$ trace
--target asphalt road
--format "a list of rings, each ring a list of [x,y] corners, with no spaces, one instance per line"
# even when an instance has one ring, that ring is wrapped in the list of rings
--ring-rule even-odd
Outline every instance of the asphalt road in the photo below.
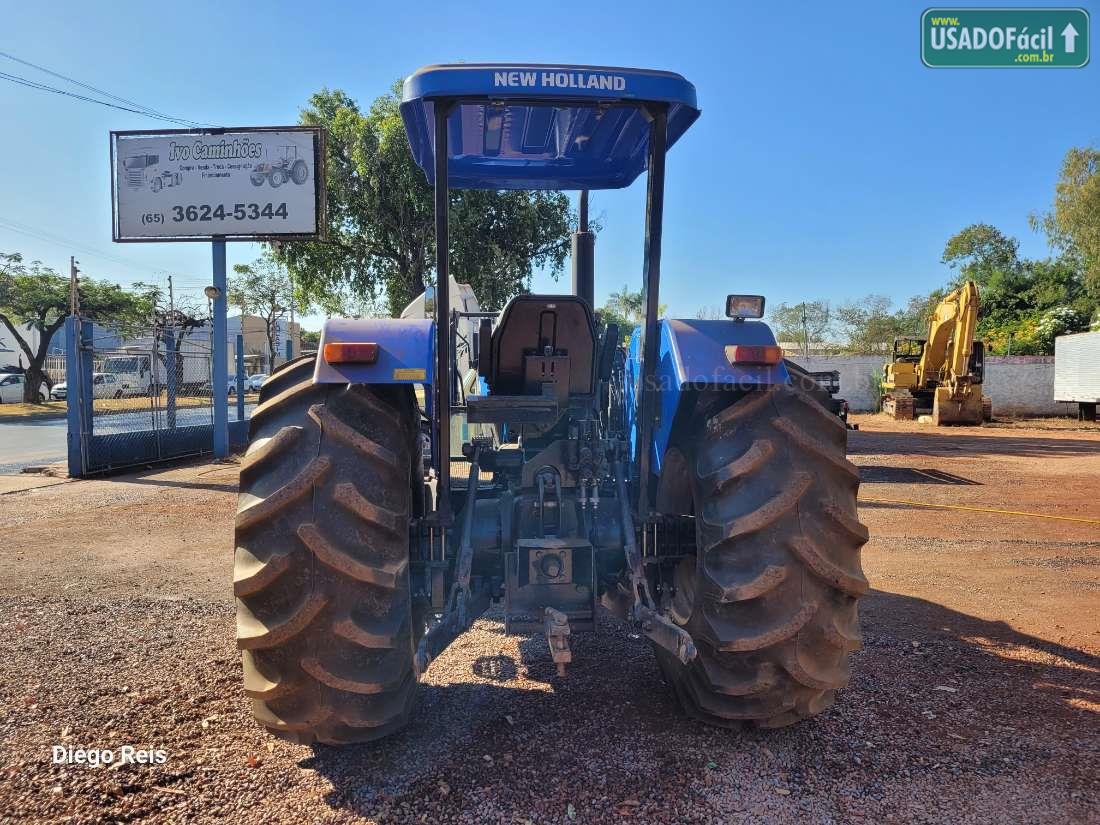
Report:
[[[65,418],[0,423],[0,473],[16,472],[26,466],[51,463],[64,460],[67,452],[66,423]]]
[[[19,472],[23,467],[65,461],[67,454],[67,427],[63,418],[0,423],[0,474]],[[101,422],[103,434],[128,431],[149,427],[152,420],[147,413],[124,413],[95,419]],[[187,426],[205,424],[211,421],[210,407],[190,408],[181,408],[177,413],[177,426]],[[236,404],[230,406],[230,421],[236,420]],[[246,407],[246,415],[250,414],[254,404],[249,403]]]

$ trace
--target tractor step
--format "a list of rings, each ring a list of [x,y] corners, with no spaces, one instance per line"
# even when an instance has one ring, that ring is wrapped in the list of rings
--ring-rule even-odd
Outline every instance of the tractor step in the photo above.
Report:
[[[469,423],[500,424],[530,424],[553,425],[559,418],[559,407],[556,399],[542,396],[469,396],[466,401],[467,419]]]

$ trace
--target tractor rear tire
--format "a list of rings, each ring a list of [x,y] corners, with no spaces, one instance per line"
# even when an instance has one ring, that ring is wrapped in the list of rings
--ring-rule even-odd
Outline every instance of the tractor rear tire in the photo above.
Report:
[[[684,559],[676,569],[671,618],[691,632],[699,653],[688,666],[657,647],[662,672],[687,712],[705,723],[729,727],[750,723],[763,727],[782,727],[819,713],[832,705],[835,691],[849,683],[848,653],[861,647],[856,601],[869,589],[860,564],[860,549],[869,536],[857,517],[858,469],[846,459],[846,425],[807,393],[793,386],[781,385],[747,393],[732,403],[716,394],[703,402],[701,410],[666,458],[657,509],[676,495],[695,515],[698,555]]]
[[[237,598],[237,645],[242,650],[244,685],[257,721],[280,736],[302,743],[344,744],[378,739],[406,724],[414,701],[417,680],[408,565],[412,470],[419,458],[414,399],[408,386],[313,385],[313,359],[301,357],[267,378],[250,422],[250,446],[242,461],[235,539],[234,592]]]

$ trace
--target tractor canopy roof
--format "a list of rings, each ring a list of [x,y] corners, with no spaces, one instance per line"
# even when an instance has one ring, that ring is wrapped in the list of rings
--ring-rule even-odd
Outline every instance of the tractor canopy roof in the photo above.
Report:
[[[434,182],[434,100],[449,99],[457,104],[448,118],[448,183],[453,188],[492,189],[603,189],[627,187],[647,166],[650,121],[640,103],[667,104],[667,145],[671,147],[699,115],[694,86],[678,74],[652,70],[566,65],[460,64],[423,67],[404,82],[401,110],[413,155],[430,182]]]

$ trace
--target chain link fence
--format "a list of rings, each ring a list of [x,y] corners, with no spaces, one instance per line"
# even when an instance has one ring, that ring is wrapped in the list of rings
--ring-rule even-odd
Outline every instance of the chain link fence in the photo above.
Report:
[[[214,350],[208,328],[157,328],[122,334],[109,330],[100,331],[84,321],[79,346],[70,352],[66,372],[70,411],[76,406],[77,414],[69,417],[70,440],[75,434],[80,451],[80,475],[89,475],[137,465],[212,453],[215,418],[213,375]],[[231,442],[240,443],[246,437],[247,418],[255,404],[255,394],[237,395],[238,383],[229,381],[227,411]],[[229,342],[223,352],[234,353],[238,342]],[[227,372],[231,377],[235,371],[231,364]]]

